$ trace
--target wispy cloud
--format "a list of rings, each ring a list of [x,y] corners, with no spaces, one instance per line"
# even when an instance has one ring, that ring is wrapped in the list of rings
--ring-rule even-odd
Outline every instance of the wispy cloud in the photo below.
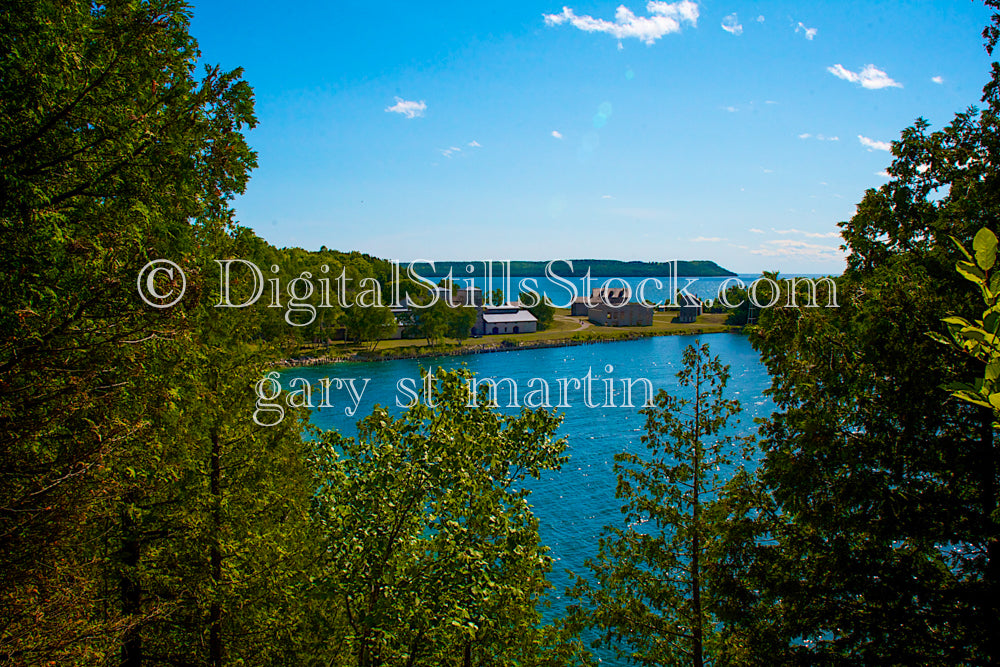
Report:
[[[891,143],[882,141],[877,141],[869,138],[862,135],[858,135],[859,142],[870,150],[869,151],[875,150],[886,151],[891,151]]]
[[[759,15],[756,20],[759,23],[763,23],[765,22],[765,18],[763,15]]]
[[[751,254],[769,257],[791,257],[821,261],[840,260],[844,258],[843,250],[836,246],[819,245],[792,239],[779,239],[762,243],[760,247],[750,251]]]
[[[797,26],[795,30],[796,34],[802,32],[807,40],[812,41],[816,35],[819,29],[813,28],[809,28],[805,26],[802,22],[798,22]]]
[[[762,230],[757,228],[751,228],[747,230],[752,233],[758,234],[762,234],[766,233]]]
[[[723,242],[727,240],[727,239],[720,237],[709,237],[699,236],[694,238],[689,239],[690,242],[700,243],[707,242],[714,243]]]
[[[386,112],[399,113],[410,119],[423,115],[427,107],[424,101],[411,101],[405,100],[399,97],[395,97],[396,104],[385,109]]]
[[[798,138],[803,139],[807,139],[814,138],[820,141],[839,141],[839,136],[828,136],[821,134],[802,133],[798,135]]]
[[[551,132],[551,136],[557,139],[563,139],[563,135],[558,131],[554,130]]]
[[[567,23],[583,31],[605,33],[619,39],[634,38],[650,45],[665,35],[681,31],[682,23],[687,23],[696,27],[699,14],[697,3],[687,0],[683,0],[674,3],[652,0],[646,4],[646,9],[650,16],[637,16],[622,4],[616,10],[614,22],[587,15],[579,16],[569,7],[563,7],[561,14],[543,14],[546,25],[555,26]]]
[[[871,64],[866,65],[860,72],[855,72],[848,70],[839,64],[826,68],[830,73],[839,78],[853,83],[857,83],[867,89],[880,89],[890,87],[894,87],[903,88],[902,84],[893,80],[882,70],[878,69],[875,65]]]
[[[724,18],[721,24],[722,29],[734,35],[740,35],[743,31],[743,26],[739,22],[737,14],[733,13]]]
[[[891,175],[885,170],[878,172],[874,175],[889,179],[891,179]]]
[[[474,140],[467,144],[468,147],[475,148],[481,148],[481,144],[477,143],[479,142]]]
[[[824,238],[840,238],[840,232],[830,232],[826,233],[810,232],[794,228],[779,230],[772,227],[771,231],[780,235],[784,235],[795,234],[804,236],[810,238],[815,238],[819,239]]]
[[[944,83],[944,78],[941,76],[935,76],[931,78],[931,81],[935,83],[940,85]]]
[[[439,151],[443,156],[450,159],[453,155],[461,152],[461,148],[453,146],[446,149],[439,149]]]
[[[722,107],[722,109],[730,113],[735,113],[739,111],[738,107],[732,106],[724,106],[726,107]]]

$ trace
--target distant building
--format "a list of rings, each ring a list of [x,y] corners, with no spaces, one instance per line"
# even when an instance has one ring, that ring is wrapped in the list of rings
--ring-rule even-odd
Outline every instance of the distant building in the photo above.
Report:
[[[631,297],[631,291],[629,287],[614,288],[610,287],[598,287],[591,290],[590,296],[577,297],[571,302],[570,315],[575,316],[589,316],[590,309],[598,305],[621,306],[628,303]]]
[[[588,297],[577,297],[572,300],[570,311],[571,316],[575,316],[586,317],[590,308],[590,304],[593,303]]]
[[[678,323],[694,323],[699,316],[702,315],[702,303],[697,297],[690,295],[684,292],[680,292],[678,300],[680,305],[680,312],[678,319]]]
[[[621,327],[632,326],[652,326],[653,320],[653,308],[637,303],[627,303],[617,306],[611,306],[601,303],[588,310],[588,320],[592,323],[601,326]]]
[[[475,307],[481,307],[483,304],[483,293],[481,289],[477,287],[469,289],[462,288],[458,289],[452,301],[453,305],[462,306],[471,305]]]
[[[521,308],[519,304],[511,304],[507,306],[482,308],[479,312],[476,326],[473,330],[473,335],[481,334],[485,335],[506,334],[532,333],[537,331],[537,319],[528,310]]]

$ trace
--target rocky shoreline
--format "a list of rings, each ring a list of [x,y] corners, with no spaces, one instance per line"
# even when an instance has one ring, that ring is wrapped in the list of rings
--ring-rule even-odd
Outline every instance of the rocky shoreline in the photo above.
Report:
[[[632,333],[620,336],[594,337],[575,339],[571,338],[537,341],[528,341],[511,344],[502,342],[459,347],[451,350],[430,350],[423,352],[389,353],[377,356],[370,356],[357,353],[345,356],[302,356],[278,361],[273,365],[283,368],[290,368],[332,364],[347,362],[374,362],[448,356],[461,356],[533,349],[551,348],[627,341],[659,336],[682,335],[698,335],[722,333],[737,333],[741,328],[728,326],[721,328],[713,326],[708,332],[703,327],[693,331],[651,332],[647,333]]]

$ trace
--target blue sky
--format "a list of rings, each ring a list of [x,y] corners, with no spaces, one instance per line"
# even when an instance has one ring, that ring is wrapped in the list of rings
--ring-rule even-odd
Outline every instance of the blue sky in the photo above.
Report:
[[[884,184],[888,144],[919,116],[940,129],[959,111],[978,103],[990,66],[979,34],[990,12],[972,0],[857,2],[574,2],[509,2],[264,3],[194,2],[192,29],[207,63],[243,68],[255,92],[259,126],[247,135],[260,164],[236,205],[239,221],[275,245],[357,250],[396,260],[607,258],[629,260],[710,259],[738,272],[839,273],[844,265],[836,223],[850,218],[866,189]]]

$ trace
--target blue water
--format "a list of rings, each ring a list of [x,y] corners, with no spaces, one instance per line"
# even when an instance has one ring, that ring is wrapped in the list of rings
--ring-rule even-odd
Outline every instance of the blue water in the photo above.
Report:
[[[689,293],[703,300],[717,300],[721,291],[729,287],[744,285],[749,286],[761,274],[741,274],[735,277],[708,277],[690,278],[665,275],[657,277],[660,286],[650,278],[646,283],[643,296],[648,303],[659,305],[671,301],[678,290],[683,288]],[[557,275],[570,283],[568,284],[543,277],[523,278],[510,278],[509,288],[511,298],[515,298],[527,288],[547,297],[558,307],[568,308],[573,296],[587,296],[591,293],[582,277],[568,277],[568,270],[564,268],[560,271],[557,266]],[[619,278],[593,277],[588,284],[591,289],[606,286],[611,288],[630,287],[633,301],[638,301],[638,291],[643,278]],[[459,276],[455,278],[456,289],[467,287],[470,283],[488,293],[499,288],[505,295],[509,287],[498,274],[489,284],[482,275],[467,278]],[[787,275],[781,274],[778,279],[782,281],[790,277],[818,278],[822,276],[801,274]],[[431,280],[436,283],[441,277],[436,277]]]
[[[552,404],[557,402],[556,378],[582,377],[590,370],[594,376],[637,379],[648,378],[656,389],[677,390],[676,376],[684,348],[697,340],[695,336],[665,336],[623,342],[505,352],[469,356],[363,363],[344,363],[288,370],[281,375],[285,388],[294,376],[315,383],[320,378],[356,378],[359,390],[364,377],[370,379],[354,416],[344,414],[353,404],[345,391],[330,393],[335,408],[314,411],[312,422],[323,428],[333,428],[348,436],[356,436],[355,423],[378,403],[399,414],[395,399],[407,400],[395,387],[399,378],[412,378],[419,383],[419,368],[467,366],[478,377],[511,377],[523,387],[531,377],[546,378],[552,389]],[[640,451],[644,419],[639,407],[587,408],[579,392],[571,392],[558,435],[568,437],[568,462],[557,472],[547,473],[530,483],[532,507],[540,523],[540,534],[554,561],[552,607],[545,615],[560,615],[567,604],[563,591],[571,582],[567,569],[583,576],[589,573],[583,562],[597,553],[597,539],[604,525],[622,521],[614,489],[617,481],[612,469],[614,454],[625,450]],[[755,431],[754,418],[770,415],[774,405],[762,395],[770,381],[765,369],[745,337],[734,334],[716,334],[697,337],[732,368],[727,396],[741,400],[744,410],[735,431],[746,435]],[[603,403],[603,385],[595,382],[595,403]],[[638,407],[643,402],[637,385],[635,403]],[[605,664],[617,664],[614,659],[601,654]]]

